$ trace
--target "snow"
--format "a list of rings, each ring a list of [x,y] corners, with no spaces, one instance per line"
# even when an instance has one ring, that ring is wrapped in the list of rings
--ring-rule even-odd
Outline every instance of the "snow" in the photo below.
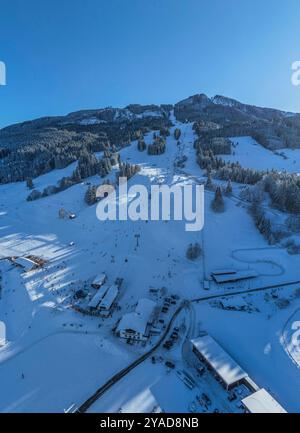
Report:
[[[217,95],[212,98],[211,99],[212,102],[217,105],[221,105],[227,107],[233,107],[237,105],[237,101],[234,100],[229,98]]]
[[[146,334],[146,330],[152,314],[156,305],[155,302],[148,299],[140,299],[138,302],[134,312],[128,313],[124,315],[118,325],[118,331],[122,333],[127,330],[131,330],[138,333],[142,336]]]
[[[222,310],[204,303],[196,307],[196,314],[204,329],[221,344],[223,348],[227,351],[248,374],[260,388],[264,388],[289,412],[300,412],[298,390],[300,385],[299,368],[288,355],[283,337],[283,332],[285,325],[295,308],[299,307],[300,299],[295,300],[286,308],[281,310],[271,306],[271,301],[266,301],[263,294],[248,296],[248,301],[259,308],[259,312],[249,314],[244,312]]]
[[[276,152],[270,150],[260,145],[251,137],[231,137],[230,140],[235,144],[232,148],[233,155],[222,155],[222,159],[231,162],[239,162],[243,167],[261,170],[269,170],[274,169],[280,171],[285,171],[294,173],[298,173],[300,170],[300,149],[288,149],[286,148],[280,149]]]
[[[157,111],[146,110],[142,113],[135,116],[138,118],[155,117],[162,117],[162,113],[161,113]]]
[[[97,291],[88,304],[88,307],[93,308],[97,308],[103,298],[109,289],[109,285],[106,284],[106,285],[101,286]]]
[[[227,274],[217,274],[213,273],[213,277],[216,282],[222,284],[228,282],[232,282],[241,280],[245,279],[254,278],[258,276],[258,272],[251,270],[240,270],[242,271],[237,271],[233,273]]]
[[[271,395],[264,389],[262,389],[242,400],[243,403],[250,413],[286,413],[286,412],[279,403],[275,401]]]
[[[28,412],[37,411],[60,412],[74,404],[79,405],[109,379],[150,347],[154,341],[150,339],[145,349],[139,343],[131,347],[113,334],[112,329],[120,320],[133,312],[139,299],[148,298],[150,286],[184,299],[194,299],[206,295],[243,290],[299,279],[299,256],[289,256],[284,248],[270,248],[256,229],[244,203],[237,199],[239,187],[233,184],[235,197],[225,198],[226,211],[223,215],[211,212],[210,203],[214,194],[205,191],[205,226],[202,232],[185,232],[185,221],[147,221],[101,222],[96,218],[96,206],[88,206],[83,202],[88,183],[98,185],[103,179],[95,176],[57,194],[32,202],[25,201],[29,193],[24,182],[0,186],[0,268],[2,275],[0,305],[0,320],[6,323],[6,345],[0,349],[0,411]],[[298,392],[300,386],[299,371],[300,359],[292,345],[291,317],[300,306],[298,298],[290,296],[288,307],[281,309],[262,295],[251,298],[259,312],[226,311],[212,306],[208,303],[195,304],[195,331],[201,325],[238,363],[260,386],[265,388],[289,411],[300,411]],[[164,410],[184,412],[199,390],[191,391],[179,380],[174,372],[166,373],[166,367],[161,364],[153,366],[148,360],[115,385],[91,410],[118,411],[121,406],[126,410],[151,411],[156,403]],[[123,161],[139,164],[142,170],[129,181],[129,186],[140,183],[149,187],[153,184],[183,185],[203,180],[203,174],[195,160],[193,124],[175,122],[167,141],[165,154],[151,157],[145,152],[138,152],[136,141],[120,151]],[[78,290],[84,288],[89,291],[89,300],[96,292],[90,285],[101,269],[108,275],[125,279],[118,298],[119,309],[106,319],[80,314],[72,308],[72,296]],[[235,154],[224,158],[239,160],[242,165],[264,169],[273,167],[297,172],[300,159],[298,150],[285,150],[288,160],[261,147],[248,138],[238,138],[239,144],[235,149]],[[214,269],[248,268],[249,266],[259,274],[256,280],[226,284],[220,288],[211,281],[209,292],[203,289],[203,283]],[[221,387],[214,379],[207,376],[199,381],[199,388],[213,395],[220,408],[225,411],[235,411]],[[23,257],[29,254],[47,259],[46,266],[31,273],[24,273],[4,258],[10,256]],[[40,190],[71,174],[76,166],[76,162],[64,169],[52,171],[34,180],[35,187]],[[198,261],[192,262],[185,257],[188,244],[199,242],[204,252]],[[181,350],[174,348],[169,353],[162,352],[165,359],[172,360],[182,369]],[[58,212],[61,207],[77,215],[76,220],[59,219]],[[174,127],[180,127],[182,134],[179,147],[173,136]],[[188,158],[181,171],[173,163],[184,155]],[[144,137],[147,144],[152,143],[152,131]],[[160,306],[163,301],[158,293],[153,301]],[[116,167],[107,178],[114,179]],[[138,246],[136,235],[140,235]],[[166,324],[170,316],[165,315]]]
[[[149,299],[143,298],[144,299],[139,299],[139,300],[136,307],[135,312],[141,316],[150,317],[156,305],[155,302],[154,302]]]
[[[105,273],[104,273],[97,275],[94,280],[93,279],[92,285],[101,286],[103,285],[106,279],[106,277]]]
[[[207,335],[193,340],[191,342],[197,352],[201,354],[214,369],[222,379],[227,386],[229,387],[247,376],[247,374],[221,346],[211,337],[211,336]]]
[[[102,309],[109,310],[117,297],[119,293],[119,289],[117,285],[113,285],[109,287],[109,288],[106,292],[100,303],[99,308]]]
[[[84,125],[93,125],[102,123],[106,123],[106,121],[98,119],[95,117],[89,117],[91,118],[86,118],[81,120],[79,123],[79,124]]]
[[[31,270],[36,266],[35,262],[34,262],[30,259],[23,257],[17,257],[13,259],[14,262],[20,266],[25,269],[26,272]]]
[[[133,313],[128,313],[123,316],[118,325],[117,331],[122,335],[123,332],[133,331],[134,333],[138,333],[142,336],[145,335],[147,324],[147,322],[144,317],[139,315],[135,312],[131,312]]]

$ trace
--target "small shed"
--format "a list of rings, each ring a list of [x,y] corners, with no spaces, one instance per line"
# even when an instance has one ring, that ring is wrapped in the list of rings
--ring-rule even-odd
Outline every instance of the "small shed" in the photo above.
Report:
[[[28,272],[36,268],[37,267],[37,263],[30,259],[25,257],[17,257],[13,259],[13,263],[14,263],[18,266],[24,269],[25,272]]]
[[[105,273],[100,273],[102,274],[97,275],[94,279],[91,285],[93,288],[98,289],[105,283],[107,278]]]

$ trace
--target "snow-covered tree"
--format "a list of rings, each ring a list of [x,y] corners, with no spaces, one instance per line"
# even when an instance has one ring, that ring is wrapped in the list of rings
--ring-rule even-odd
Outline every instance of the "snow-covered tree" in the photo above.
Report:
[[[193,244],[189,244],[189,245],[186,252],[186,257],[190,260],[196,260],[202,254],[202,250],[199,244],[197,243]]]
[[[228,197],[229,196],[231,195],[233,190],[232,189],[232,184],[230,179],[229,179],[226,186],[225,193]]]
[[[97,201],[96,193],[97,189],[96,186],[89,186],[85,194],[85,202],[90,206],[96,203]]]
[[[26,184],[28,189],[33,189],[34,187],[33,181],[32,178],[27,178],[26,180]]]
[[[217,187],[215,192],[215,196],[212,202],[211,203],[211,207],[214,212],[218,212],[219,213],[224,212],[225,208],[225,205],[223,197],[221,188],[219,187]]]

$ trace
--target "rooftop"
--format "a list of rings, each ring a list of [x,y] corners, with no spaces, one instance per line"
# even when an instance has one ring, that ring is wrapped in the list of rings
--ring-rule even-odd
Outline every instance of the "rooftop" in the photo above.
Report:
[[[97,291],[93,298],[90,301],[88,305],[88,307],[93,308],[97,308],[98,304],[99,304],[109,288],[109,285],[102,285]]]
[[[287,413],[283,407],[263,388],[258,391],[242,400],[242,402],[246,408],[252,413]]]
[[[135,311],[130,313],[125,314],[120,321],[118,325],[118,331],[128,330],[129,329],[139,333],[145,336],[147,326],[153,313],[154,309],[156,305],[153,301],[145,298],[141,298],[137,303]]]
[[[119,293],[119,291],[118,286],[114,284],[115,285],[110,286],[108,290],[106,292],[102,300],[99,305],[100,309],[109,310]]]
[[[131,312],[124,315],[121,319],[118,325],[118,331],[124,331],[131,330],[140,334],[145,336],[147,324],[147,320],[146,319],[135,312]]]
[[[92,283],[92,285],[100,285],[101,287],[102,283],[103,285],[106,279],[106,277],[105,273],[100,273],[102,274],[97,275],[94,279]]]
[[[22,267],[27,271],[29,271],[33,269],[36,265],[36,263],[30,259],[29,259],[25,257],[18,257],[14,259],[15,260],[13,261]]]
[[[135,309],[135,312],[138,314],[149,317],[153,312],[154,309],[156,305],[154,301],[151,300],[146,298],[143,298],[139,300]]]
[[[235,383],[248,376],[247,374],[226,351],[209,335],[208,335],[191,340],[193,345],[201,354],[214,369],[223,380],[227,386],[229,386]]]
[[[231,282],[252,278],[254,278],[258,276],[257,272],[253,270],[247,270],[243,271],[237,271],[233,273],[224,273],[220,274],[214,273],[212,275],[214,279],[217,283],[222,283]]]

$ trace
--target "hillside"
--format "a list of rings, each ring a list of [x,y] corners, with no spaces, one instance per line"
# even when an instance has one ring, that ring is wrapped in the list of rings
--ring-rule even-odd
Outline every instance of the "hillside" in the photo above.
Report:
[[[71,113],[65,116],[43,118],[6,127],[0,130],[0,182],[4,183],[32,178],[57,168],[62,168],[73,162],[86,152],[102,151],[108,143],[112,146],[122,147],[127,145],[130,141],[147,132],[170,126],[170,111],[174,110],[175,118],[180,121],[206,121],[215,122],[219,128],[205,132],[208,136],[251,136],[264,146],[271,149],[292,148],[300,148],[300,115],[277,110],[246,105],[232,99],[221,96],[210,98],[203,94],[199,94],[179,102],[174,105],[144,105],[133,104],[123,108],[105,108],[97,110],[87,110]]]
[[[299,411],[299,353],[292,343],[290,328],[286,329],[290,319],[300,307],[299,284],[285,285],[299,279],[300,254],[292,254],[291,241],[296,248],[300,241],[299,230],[288,226],[287,219],[297,219],[298,213],[286,208],[286,202],[276,207],[270,190],[278,184],[293,187],[293,200],[299,188],[300,151],[298,115],[244,105],[223,97],[208,98],[198,94],[173,106],[147,106],[131,105],[125,108],[82,111],[63,117],[47,118],[8,127],[0,131],[1,147],[9,153],[2,158],[0,196],[1,262],[0,318],[6,324],[6,342],[0,349],[0,412],[62,412],[74,404],[78,407],[113,375],[145,353],[158,341],[159,336],[153,332],[145,342],[129,342],[114,333],[118,322],[125,314],[133,312],[139,299],[151,299],[157,306],[157,319],[155,323],[161,334],[182,302],[187,303],[173,325],[178,327],[179,339],[170,350],[160,346],[155,354],[157,362],[148,359],[114,386],[92,407],[91,411],[153,411],[158,404],[167,411],[186,412],[200,391],[210,394],[214,405],[208,410],[198,405],[198,411],[240,412],[237,404],[228,402],[228,396],[219,383],[206,373],[194,390],[189,390],[173,371],[166,370],[165,361],[173,361],[178,369],[187,369],[196,378],[196,370],[190,364],[185,343],[206,330],[223,345],[260,386],[268,389],[288,411]],[[114,184],[119,172],[125,165],[140,168],[129,180],[129,186],[145,185],[149,191],[151,185],[181,186],[205,184],[205,222],[203,231],[191,232],[185,231],[185,221],[167,220],[99,221],[96,214],[97,202],[86,203],[87,190],[105,183]],[[96,276],[105,272],[111,285],[119,278],[124,279],[115,306],[107,317],[88,314],[87,304],[96,293],[91,284]],[[279,128],[294,137],[293,147],[282,141],[282,150],[277,152],[255,140],[250,131],[254,123],[274,132]],[[255,270],[255,279],[219,285],[210,277],[214,270],[235,268],[240,271]],[[43,259],[43,266],[26,273],[10,259],[25,256]],[[249,212],[254,194],[259,194],[260,211],[264,213],[264,228],[255,225],[255,215]],[[223,194],[224,212],[216,212],[211,205],[219,188]],[[190,244],[199,246],[201,254],[192,261],[187,254]],[[229,181],[220,175],[228,171],[239,176],[231,181],[231,192],[226,191]],[[120,196],[116,200],[118,209],[125,201],[132,202],[135,197]],[[172,296],[175,301],[162,313],[166,298]],[[216,300],[194,301],[208,296],[221,296]],[[41,194],[34,200],[27,200],[33,190]],[[273,179],[268,178],[264,171],[273,170]],[[33,188],[25,182],[26,177],[32,177]],[[260,293],[252,290],[275,286]],[[287,381],[293,381],[294,387],[286,387]],[[86,298],[77,297],[80,289]],[[166,398],[165,389],[172,390]]]

